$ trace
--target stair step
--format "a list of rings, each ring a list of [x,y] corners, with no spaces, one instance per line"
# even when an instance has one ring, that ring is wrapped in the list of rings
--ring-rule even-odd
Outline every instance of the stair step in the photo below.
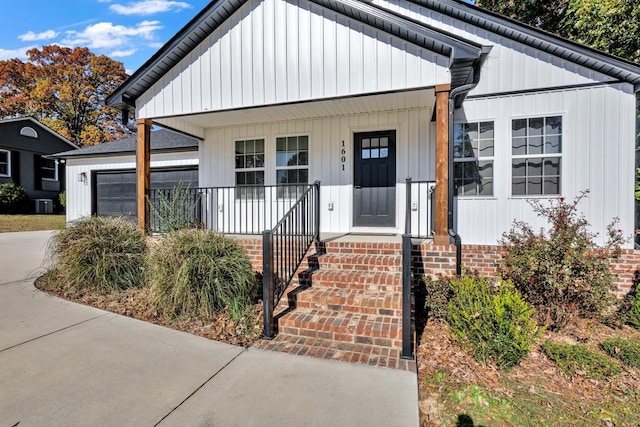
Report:
[[[401,271],[402,263],[402,255],[391,255],[352,254],[348,253],[327,253],[318,257],[319,269],[336,269],[345,270],[368,271],[388,271],[392,272]]]
[[[366,290],[396,292],[401,292],[402,286],[402,272],[358,270],[353,270],[331,269],[326,268],[310,272],[310,276],[303,276],[302,282],[315,288],[333,288],[355,290]]]
[[[402,296],[401,292],[375,291],[360,289],[321,288],[311,287],[297,294],[297,308],[303,309],[326,310],[389,316],[401,316],[401,312]]]
[[[319,251],[323,251],[326,253],[345,253],[359,254],[382,255],[396,255],[402,251],[402,247],[401,243],[362,242],[323,242],[318,247]]]
[[[282,316],[278,321],[278,333],[290,335],[324,339],[357,344],[367,344],[395,348],[401,348],[401,321],[400,317],[347,312],[343,311],[308,309],[297,309]]]

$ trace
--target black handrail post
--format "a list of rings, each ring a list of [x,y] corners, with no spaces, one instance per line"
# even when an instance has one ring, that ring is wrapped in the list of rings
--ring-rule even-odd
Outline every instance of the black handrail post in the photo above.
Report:
[[[315,211],[314,213],[315,217],[314,219],[315,221],[315,231],[314,242],[317,243],[319,242],[320,230],[320,180],[315,180],[314,184],[316,195],[316,202],[314,207]]]
[[[410,233],[405,233],[402,237],[402,353],[401,355],[402,359],[413,359],[411,332],[411,274],[412,252],[412,242]]]
[[[273,339],[275,336],[274,318],[273,314],[274,306],[274,290],[275,288],[273,270],[272,237],[272,232],[266,229],[263,233],[263,317],[264,321],[263,334],[263,338],[268,339]]]
[[[407,176],[406,181],[406,202],[405,225],[405,234],[411,235],[411,196],[412,178]]]

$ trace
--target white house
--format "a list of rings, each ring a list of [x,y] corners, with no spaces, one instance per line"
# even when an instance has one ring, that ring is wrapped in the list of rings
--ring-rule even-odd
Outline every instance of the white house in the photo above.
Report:
[[[317,209],[320,232],[433,237],[433,252],[461,239],[468,254],[481,245],[494,245],[515,219],[542,226],[527,200],[564,197],[570,200],[588,188],[590,197],[580,206],[595,231],[603,235],[612,217],[620,218],[619,228],[630,237],[634,231],[634,166],[640,66],[543,32],[458,0],[217,0],[207,6],[110,96],[106,103],[136,117],[138,125],[138,217],[141,228],[148,225],[149,130],[153,123],[201,138],[199,178],[209,227],[227,232],[258,233],[288,219],[284,215],[291,206],[297,221],[308,227],[307,209]],[[408,355],[410,286],[404,277],[402,355]],[[299,188],[319,181],[319,199],[297,204]],[[265,290],[273,272],[280,278],[283,268],[264,263]],[[279,323],[286,333],[295,334],[302,318],[292,328],[285,317]],[[349,283],[372,283],[379,280],[352,275]],[[335,260],[347,251],[327,244],[339,252],[325,268],[336,268]],[[364,309],[359,316],[367,326],[376,322]],[[347,320],[331,305],[331,318]],[[375,244],[358,249],[385,251]],[[265,325],[272,307],[265,304]],[[431,255],[433,269],[442,261]],[[303,232],[288,232],[292,240]]]
[[[135,157],[137,136],[131,137],[61,153],[53,157],[66,160],[67,198],[66,215],[69,222],[93,215],[136,217],[136,161]],[[151,131],[151,178],[153,188],[170,188],[181,182],[192,187],[198,187],[198,139],[168,130]]]

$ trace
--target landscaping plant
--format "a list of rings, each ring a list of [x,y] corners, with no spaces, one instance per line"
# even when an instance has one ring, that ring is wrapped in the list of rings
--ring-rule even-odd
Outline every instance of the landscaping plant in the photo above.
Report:
[[[30,200],[24,188],[14,183],[4,183],[0,185],[0,214],[8,214],[25,213],[30,211]]]
[[[259,293],[259,289],[252,266],[248,258],[243,252],[242,246],[233,239],[212,231],[197,229],[184,229],[171,234],[152,248],[149,260],[149,277],[153,301],[161,312],[170,317],[185,315],[206,319],[223,309],[231,309],[236,316],[252,303]]]
[[[588,194],[584,191],[571,203],[567,202],[561,197],[547,205],[537,201],[530,202],[535,212],[548,221],[549,227],[547,231],[543,230],[536,232],[527,223],[516,221],[509,232],[505,233],[500,242],[506,249],[498,271],[504,279],[511,280],[523,296],[536,310],[538,321],[551,329],[560,329],[576,316],[591,318],[599,316],[613,304],[613,278],[610,272],[610,259],[618,257],[623,239],[620,230],[615,229],[616,218],[608,227],[608,241],[604,248],[598,248],[594,241],[596,235],[589,231],[589,223],[577,210],[578,203]]]
[[[181,180],[175,187],[170,190],[157,190],[157,198],[150,203],[151,210],[151,214],[156,217],[159,225],[159,231],[169,233],[185,228],[192,227],[196,223],[195,213],[201,196],[190,190],[189,184],[185,188]]]
[[[434,278],[426,275],[422,278],[422,282],[424,285],[424,306],[429,319],[445,319],[447,315],[449,301],[453,295],[453,292],[451,284],[451,278],[440,275]]]
[[[481,363],[493,362],[501,368],[506,368],[516,365],[527,356],[539,332],[536,322],[532,319],[533,311],[510,282],[500,281],[495,290],[487,279],[471,276],[464,276],[451,282],[453,294],[448,305],[447,321],[459,341],[472,352],[476,360]]]
[[[613,338],[603,341],[600,345],[604,352],[610,356],[619,360],[626,365],[635,368],[640,369],[640,340]]]
[[[50,244],[50,248],[57,259],[57,268],[62,279],[76,290],[90,289],[103,293],[113,292],[132,287],[144,286],[144,269],[147,247],[143,234],[129,221],[122,218],[104,217],[90,217],[76,222],[71,226],[53,235]]]
[[[605,380],[622,372],[620,366],[611,359],[604,355],[590,349],[584,345],[558,344],[550,341],[546,341],[541,345],[542,349],[547,356],[556,363],[556,366],[563,372],[568,375],[583,374],[591,378],[598,380]]]

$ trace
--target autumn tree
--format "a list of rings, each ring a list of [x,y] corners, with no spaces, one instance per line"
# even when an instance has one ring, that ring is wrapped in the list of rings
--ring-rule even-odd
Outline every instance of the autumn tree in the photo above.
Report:
[[[529,25],[534,26],[552,33],[561,33],[564,18],[567,11],[569,0],[476,0],[476,5],[519,21]]]
[[[52,45],[27,51],[28,61],[24,62],[18,59],[0,61],[0,116],[4,118],[22,116],[32,116],[78,145],[82,146],[93,145],[118,138],[129,134],[129,130],[121,124],[118,112],[104,105],[105,98],[119,86],[127,77],[123,64],[103,55],[97,56],[88,49],[83,47],[69,48]]]

